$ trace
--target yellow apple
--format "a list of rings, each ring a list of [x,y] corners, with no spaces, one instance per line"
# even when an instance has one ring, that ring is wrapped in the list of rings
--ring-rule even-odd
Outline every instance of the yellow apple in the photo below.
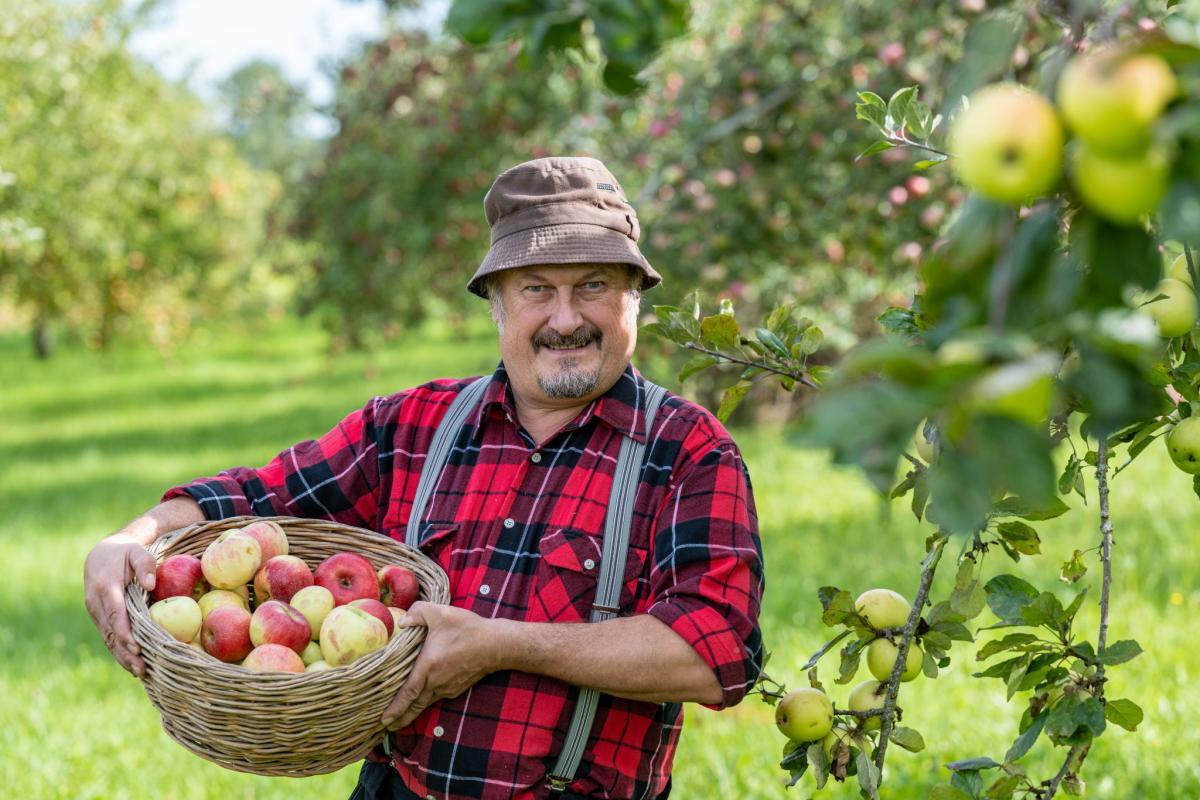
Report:
[[[1162,146],[1153,146],[1130,155],[1112,155],[1081,142],[1076,142],[1071,152],[1071,182],[1084,204],[1098,215],[1111,222],[1121,225],[1135,225],[1143,217],[1156,211],[1168,188],[1170,161],[1167,151]]]
[[[1167,447],[1173,463],[1181,470],[1189,474],[1200,474],[1200,417],[1188,417],[1175,425],[1166,438]]]
[[[1032,427],[1038,427],[1052,412],[1057,394],[1054,378],[1058,365],[1057,357],[1047,354],[1040,354],[1033,357],[991,368],[971,385],[966,396],[966,406],[974,413],[1009,417]]]
[[[1189,270],[1187,261],[1186,254],[1180,254],[1171,264],[1166,273],[1166,277],[1174,279],[1186,284],[1190,287],[1193,286],[1193,280]]]
[[[833,705],[825,693],[815,688],[806,687],[789,692],[777,705],[775,715],[776,724],[780,731],[791,740],[799,742],[809,742],[821,739],[832,730],[833,718]]]
[[[1061,177],[1064,134],[1052,105],[1041,95],[1017,84],[1003,83],[985,87],[971,96],[969,106],[955,118],[949,133],[949,147],[954,156],[952,164],[963,183],[983,196],[998,202],[1014,205],[1025,203],[1053,190]]]
[[[929,464],[935,459],[936,450],[934,443],[927,438],[924,433],[924,429],[926,422],[922,420],[917,427],[915,435],[915,447],[920,458]]]
[[[886,694],[885,684],[877,680],[869,680],[858,684],[852,689],[848,699],[849,709],[853,711],[868,711],[883,707]],[[878,730],[881,726],[881,716],[873,716],[865,719],[864,726],[865,730]]]
[[[1194,289],[1188,285],[1172,278],[1163,278],[1147,296],[1147,299],[1158,297],[1140,306],[1140,309],[1153,318],[1157,324],[1163,338],[1172,338],[1186,334],[1192,329],[1197,319],[1197,304]]]
[[[832,763],[835,759],[835,755],[834,751],[835,745],[844,744],[847,750],[855,745],[854,739],[852,739],[848,730],[841,728],[835,728],[826,735],[822,741],[822,747],[828,760]]]
[[[898,646],[885,638],[877,638],[868,646],[867,659],[868,669],[875,678],[881,681],[887,681],[890,677],[897,658],[899,650]],[[922,673],[923,651],[915,641],[910,643],[905,662],[905,668],[901,675],[901,682],[907,682],[913,680]]]
[[[1064,119],[1071,130],[1094,147],[1111,152],[1128,152],[1144,148],[1149,141],[1151,126],[1178,91],[1178,83],[1170,68],[1162,58],[1149,54],[1130,55],[1111,49],[1074,57],[1062,72],[1057,89],[1057,99]]]
[[[153,603],[149,609],[151,619],[170,634],[176,640],[186,644],[192,642],[198,635],[202,620],[202,614],[197,601],[188,596],[174,596]]]
[[[911,607],[909,603],[902,595],[888,589],[876,588],[862,593],[855,601],[855,610],[873,627],[877,629],[902,627],[906,624]]]

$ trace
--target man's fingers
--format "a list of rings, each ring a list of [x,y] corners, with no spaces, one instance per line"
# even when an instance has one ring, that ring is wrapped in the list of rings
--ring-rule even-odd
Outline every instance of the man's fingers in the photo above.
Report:
[[[424,601],[416,601],[405,613],[398,622],[399,627],[421,627],[429,625],[426,616],[426,608],[429,604]]]
[[[130,566],[139,584],[147,591],[153,591],[156,581],[156,561],[144,547],[132,551],[130,558]]]
[[[426,684],[427,672],[420,660],[418,660],[408,678],[398,691],[383,713],[382,718],[383,725],[390,729],[395,729],[397,719],[411,708],[425,690]]]

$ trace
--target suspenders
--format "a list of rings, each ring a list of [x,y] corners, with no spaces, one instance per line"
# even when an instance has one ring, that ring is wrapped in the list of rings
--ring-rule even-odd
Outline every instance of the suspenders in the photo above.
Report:
[[[597,592],[590,618],[591,623],[602,621],[617,616],[621,588],[639,472],[644,458],[646,446],[626,436],[621,443],[606,516]],[[477,404],[491,378],[484,376],[471,383],[458,394],[436,431],[423,467],[406,531],[405,544],[418,549],[420,524],[453,444],[466,418]],[[598,704],[599,692],[590,688],[581,688],[561,753],[547,780],[548,788],[561,792],[572,780],[581,760]],[[666,389],[643,379],[646,391],[645,430],[648,439],[658,409],[664,398]]]

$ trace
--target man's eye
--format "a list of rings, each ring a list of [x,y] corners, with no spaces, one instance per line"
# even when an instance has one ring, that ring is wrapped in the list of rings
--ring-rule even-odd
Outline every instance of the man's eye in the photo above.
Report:
[[[547,287],[543,285],[533,285],[525,287],[525,291],[533,293],[540,293],[546,289]]]
[[[592,281],[584,284],[584,288],[590,290],[601,290],[605,288],[606,284],[602,281]]]

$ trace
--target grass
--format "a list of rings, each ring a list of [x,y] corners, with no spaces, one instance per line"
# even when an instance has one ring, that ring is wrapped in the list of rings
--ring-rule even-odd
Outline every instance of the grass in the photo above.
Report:
[[[162,799],[348,797],[357,769],[305,780],[257,777],[230,772],[195,757],[168,739],[139,685],[109,658],[82,605],[82,564],[90,545],[157,500],[167,486],[235,464],[261,464],[287,444],[321,433],[368,398],[435,377],[489,372],[497,361],[492,336],[482,327],[460,339],[444,334],[411,334],[379,356],[325,357],[317,333],[289,325],[244,335],[214,332],[196,337],[169,362],[136,347],[105,354],[68,349],[46,364],[31,359],[25,337],[0,336],[0,561],[6,577],[0,584],[0,728],[7,732],[0,782],[13,797],[115,800],[146,797],[148,786]],[[1153,448],[1112,487],[1116,542],[1112,640],[1137,637],[1147,653],[1112,672],[1111,697],[1132,697],[1147,713],[1136,734],[1114,729],[1094,747],[1085,772],[1091,797],[1200,797],[1200,734],[1188,713],[1200,707],[1193,623],[1200,605],[1200,556],[1190,526],[1196,504],[1188,478],[1174,470],[1158,447]],[[824,639],[814,590],[834,583],[853,592],[884,585],[912,596],[925,532],[901,505],[882,506],[856,474],[830,466],[820,455],[786,448],[776,430],[737,430],[754,482],[768,571],[762,626],[773,655],[768,672],[793,687],[803,683],[799,668]],[[931,786],[948,778],[944,762],[975,755],[1001,756],[1015,735],[1020,706],[1005,703],[1001,684],[970,679],[974,648],[957,645],[952,666],[936,682],[921,679],[904,687],[905,724],[921,729],[929,748],[918,755],[891,750],[884,797],[925,798]],[[810,797],[811,780],[785,793],[777,764],[783,740],[774,729],[771,708],[753,698],[718,714],[691,705],[676,760],[674,797]],[[988,569],[1010,569],[1042,586],[1053,585],[1058,564],[1096,539],[1095,502],[1082,512],[1039,525],[1047,555],[1017,565],[995,562]],[[1042,744],[1024,760],[1032,774],[1048,778],[1062,757]],[[821,675],[836,700],[845,698],[831,659]],[[1097,615],[1090,605],[1081,624],[1093,640]],[[836,785],[819,796],[845,798],[858,794]],[[945,596],[951,575],[942,574],[934,594]],[[1085,583],[1098,588],[1095,559]]]

